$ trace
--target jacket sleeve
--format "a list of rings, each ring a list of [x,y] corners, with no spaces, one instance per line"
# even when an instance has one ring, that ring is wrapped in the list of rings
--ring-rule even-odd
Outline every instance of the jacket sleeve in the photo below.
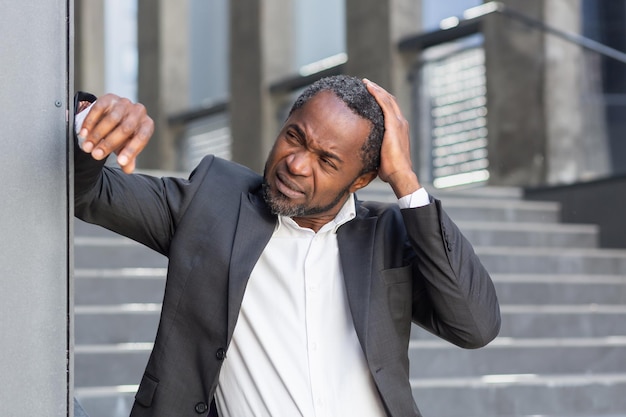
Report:
[[[416,254],[416,259],[413,264],[414,283],[413,288],[413,319],[416,323],[442,338],[464,348],[476,348],[484,346],[496,337],[499,331],[501,320],[498,300],[492,280],[475,253],[472,246],[444,211],[439,200],[435,200],[430,205],[409,209],[403,209],[402,213],[411,244]]]
[[[188,179],[176,178],[160,178],[139,174],[127,174],[119,169],[106,166],[104,161],[97,161],[80,149],[75,140],[74,155],[74,190],[75,216],[87,222],[97,224],[141,243],[167,256],[169,252],[169,246],[177,225],[194,196],[205,176],[195,174],[209,169],[213,159],[209,157],[205,158]]]

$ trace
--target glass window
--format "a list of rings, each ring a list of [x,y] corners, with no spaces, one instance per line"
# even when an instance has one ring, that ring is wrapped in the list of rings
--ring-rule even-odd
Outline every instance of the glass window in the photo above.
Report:
[[[106,0],[105,5],[105,90],[133,100],[137,100],[137,78],[138,64],[137,41],[137,0]]]
[[[294,9],[295,17],[295,36],[296,40],[295,51],[295,64],[296,68],[342,53],[346,52],[345,39],[345,1],[327,0],[318,0],[314,1],[304,0],[296,0]]]
[[[484,2],[481,0],[458,0],[452,1],[430,0],[422,0],[422,23],[424,31],[429,31],[439,29],[439,24],[442,19],[454,16],[460,16],[464,10],[477,6]]]

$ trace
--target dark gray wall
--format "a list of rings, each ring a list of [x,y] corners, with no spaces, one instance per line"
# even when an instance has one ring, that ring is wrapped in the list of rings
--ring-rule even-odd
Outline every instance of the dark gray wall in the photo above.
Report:
[[[68,416],[68,389],[71,385],[68,360],[71,344],[68,322],[70,300],[68,243],[69,239],[68,170],[67,121],[69,81],[68,40],[68,0],[35,0],[24,2],[0,0],[0,103],[2,107],[0,118],[3,150],[0,154],[0,193],[2,200],[0,207],[0,331],[2,337],[0,361],[0,414],[4,416]]]
[[[525,197],[530,200],[553,201],[561,203],[561,218],[564,222],[597,224],[600,228],[600,236],[599,243],[601,247],[610,248],[626,248],[626,217],[623,212],[626,207],[626,176],[621,176],[569,185],[551,187],[529,188],[525,190]]]

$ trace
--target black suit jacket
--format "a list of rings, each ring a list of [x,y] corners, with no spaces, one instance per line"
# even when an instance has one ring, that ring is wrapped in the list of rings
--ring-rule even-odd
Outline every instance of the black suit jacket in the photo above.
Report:
[[[276,219],[269,211],[261,196],[261,177],[247,168],[212,156],[206,157],[188,179],[158,178],[141,175],[127,175],[116,169],[105,168],[77,148],[75,155],[75,210],[78,217],[134,239],[167,256],[169,264],[160,323],[151,355],[137,393],[131,417],[191,416],[206,415],[217,385],[219,372],[232,336],[248,278],[275,227]],[[500,323],[499,307],[492,281],[470,246],[436,200],[426,207],[402,210],[395,204],[357,202],[357,217],[339,228],[337,238],[349,304],[356,331],[372,375],[389,417],[419,416],[409,382],[408,346],[412,321],[458,346],[469,348],[484,346],[498,334]]]

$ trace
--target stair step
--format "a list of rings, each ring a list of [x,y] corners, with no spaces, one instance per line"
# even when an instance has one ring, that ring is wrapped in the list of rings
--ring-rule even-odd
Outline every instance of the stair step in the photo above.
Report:
[[[522,247],[489,247],[480,246],[474,248],[484,265],[490,273],[517,273],[591,274],[626,275],[626,250],[614,249],[593,249],[538,247],[534,248]]]
[[[516,199],[520,200],[524,195],[522,188],[518,187],[496,186],[466,186],[442,189],[435,189],[432,185],[424,185],[424,186],[430,194],[438,198],[459,197],[484,198],[493,199]]]
[[[489,375],[481,377],[457,378],[412,379],[412,384],[414,396],[423,416],[450,417],[477,417],[550,416],[567,417],[600,416],[605,417],[626,415],[626,374],[616,373],[594,375],[582,374],[548,375],[548,376],[534,374],[522,375]]]
[[[543,375],[579,373],[590,374],[617,372],[626,373],[626,336],[597,338],[544,338],[540,339],[498,338],[484,348],[475,350],[462,349],[443,341],[425,341],[411,340],[409,347],[411,377],[428,378],[449,378],[468,377],[495,374],[530,374],[539,372]]]
[[[87,236],[90,237],[119,237],[119,235],[111,231],[99,226],[85,222],[77,218],[74,218],[73,228],[75,237]]]
[[[134,397],[139,385],[123,385],[121,386],[108,386],[86,387],[76,388],[74,392],[81,405],[90,417],[128,417],[134,401]]]
[[[533,222],[548,223],[558,222],[560,218],[560,204],[555,202],[532,201],[520,200],[521,190],[516,188],[500,187],[483,187],[461,190],[436,190],[426,187],[430,194],[440,199],[446,212],[457,222],[468,220],[479,221]],[[397,199],[387,184],[379,183],[372,183],[365,188],[357,192],[358,199],[395,203]]]
[[[521,199],[524,194],[522,188],[518,187],[498,186],[464,186],[442,189],[438,189],[430,184],[421,184],[428,192],[428,193],[438,198],[457,197],[485,198],[492,199]],[[359,190],[359,194],[366,193],[369,197],[392,198],[396,198],[389,184],[385,183],[377,178],[362,190]]]
[[[75,237],[74,242],[74,256],[76,268],[110,268],[133,267],[167,267],[167,261],[166,257],[130,239],[122,237]]]
[[[521,223],[486,221],[459,221],[457,225],[469,241],[475,246],[515,246],[593,248],[598,246],[598,227],[594,225],[578,225],[555,223]]]
[[[153,345],[152,343],[124,343],[122,344],[82,345],[76,345],[74,353],[75,373],[74,378],[76,387],[87,387],[108,386],[137,384],[141,379]]]
[[[564,338],[577,337],[588,337],[586,338],[617,336],[626,335],[626,305],[596,305],[589,305],[505,305],[501,307],[502,315],[502,323],[500,336],[513,337],[533,337],[537,338],[550,337],[560,337]]]
[[[613,304],[626,304],[626,275],[555,274],[551,273],[543,274],[497,274],[490,274],[495,285],[499,301],[502,305],[521,304]]]
[[[126,304],[103,306],[92,305],[88,306],[76,306],[74,319],[75,333],[75,344],[80,345],[134,343],[153,342],[156,334],[162,304],[150,303],[137,303],[135,304]]]
[[[502,324],[499,336],[513,338],[590,338],[626,335],[626,306],[622,305],[555,305],[551,306],[539,305],[501,305]],[[436,336],[416,326],[412,330],[411,338],[415,340],[438,340]]]
[[[453,198],[446,198],[442,203],[442,207],[446,212],[455,222],[468,221],[528,222],[541,223],[554,223],[560,221],[560,206],[556,203],[536,202],[505,200],[489,200]]]
[[[75,304],[79,306],[91,304],[115,304],[138,303],[158,303],[162,302],[165,285],[166,268],[137,268],[87,269],[75,269]]]

